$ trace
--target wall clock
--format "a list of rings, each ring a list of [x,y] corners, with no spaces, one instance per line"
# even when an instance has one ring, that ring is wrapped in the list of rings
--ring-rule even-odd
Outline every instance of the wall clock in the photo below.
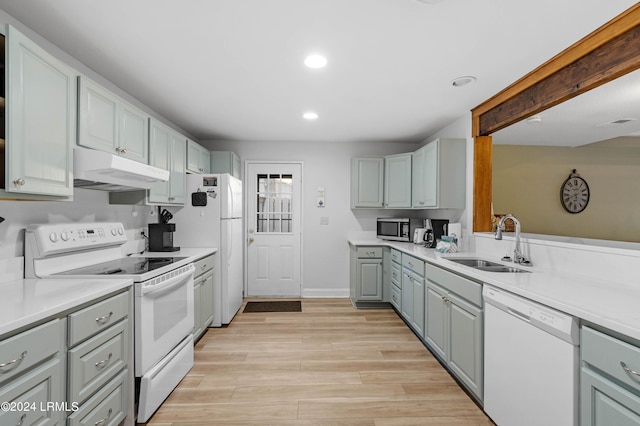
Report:
[[[562,205],[567,212],[574,214],[584,211],[589,202],[590,196],[590,191],[587,182],[577,174],[577,170],[573,169],[572,173],[568,177],[561,186],[560,197]]]

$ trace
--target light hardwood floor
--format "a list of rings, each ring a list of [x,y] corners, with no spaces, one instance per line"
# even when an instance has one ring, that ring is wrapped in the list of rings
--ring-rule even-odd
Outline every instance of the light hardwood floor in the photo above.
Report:
[[[157,426],[234,425],[397,426],[422,425],[494,425],[391,309],[355,310],[347,299],[302,299],[302,313],[242,313],[243,307],[227,328],[211,328],[196,345],[195,366],[147,424]]]

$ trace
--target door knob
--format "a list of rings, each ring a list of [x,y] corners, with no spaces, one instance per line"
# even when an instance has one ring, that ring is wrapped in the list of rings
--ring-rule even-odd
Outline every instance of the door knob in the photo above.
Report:
[[[254,242],[254,238],[249,238],[249,242],[252,243]]]

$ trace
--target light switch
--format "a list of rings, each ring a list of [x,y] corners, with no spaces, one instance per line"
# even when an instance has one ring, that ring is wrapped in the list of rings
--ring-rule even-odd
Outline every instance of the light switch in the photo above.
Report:
[[[323,186],[318,186],[317,189],[317,207],[325,207],[326,203],[325,202],[325,187]]]

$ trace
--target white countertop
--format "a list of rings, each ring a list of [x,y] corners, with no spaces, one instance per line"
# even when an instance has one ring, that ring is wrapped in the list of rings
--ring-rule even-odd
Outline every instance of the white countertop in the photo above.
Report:
[[[20,328],[40,321],[71,309],[75,307],[128,287],[132,286],[132,280],[128,279],[109,278],[109,279],[24,279],[0,283],[0,293],[2,297],[0,301],[0,336]]]
[[[432,249],[410,243],[401,243],[376,239],[348,239],[349,244],[356,246],[388,246],[409,254],[428,262],[445,268],[484,283],[505,290],[631,337],[640,340],[640,291],[632,286],[632,277],[630,277],[628,285],[585,276],[575,273],[556,271],[533,267],[525,267],[477,253],[463,252],[452,254],[441,254]],[[483,271],[449,261],[445,257],[478,257],[531,271],[531,273],[500,273]]]

